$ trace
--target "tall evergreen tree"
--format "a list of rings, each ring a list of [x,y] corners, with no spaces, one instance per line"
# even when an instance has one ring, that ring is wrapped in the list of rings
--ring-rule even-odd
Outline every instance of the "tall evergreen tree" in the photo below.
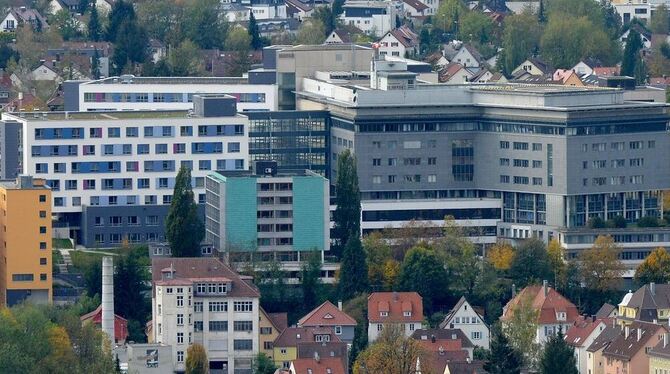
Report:
[[[540,24],[544,24],[546,21],[546,17],[544,4],[544,0],[540,0],[539,4],[538,15],[538,21]]]
[[[200,255],[200,243],[204,237],[204,226],[199,215],[197,206],[194,200],[194,195],[191,185],[191,173],[189,168],[182,167],[177,175],[171,205],[166,221],[166,235],[167,239],[170,244],[173,256],[178,257],[196,257]]]
[[[97,42],[102,39],[102,28],[99,17],[99,14],[96,6],[92,6],[90,11],[90,15],[88,25],[87,24],[88,38],[92,41]]]
[[[642,41],[639,33],[631,26],[626,42],[624,50],[623,58],[621,66],[621,75],[626,76],[634,77],[636,70],[636,66],[639,60],[639,52],[642,48]]]
[[[308,312],[317,306],[319,291],[321,268],[321,255],[317,252],[309,254],[303,252],[303,256],[307,256],[307,261],[302,265],[301,274],[301,286],[303,297],[302,307],[305,313]]]
[[[95,49],[94,50],[94,54],[92,58],[91,59],[91,76],[95,79],[99,79],[101,74],[100,71],[100,66],[99,59],[100,57],[97,48]]]
[[[484,370],[491,374],[517,374],[521,372],[523,362],[521,354],[514,349],[501,331],[499,327],[495,327],[492,332],[493,332],[491,341],[490,350],[487,355],[486,361],[484,365]]]
[[[339,155],[337,162],[337,174],[335,190],[336,196],[336,209],[333,216],[334,222],[334,242],[333,254],[337,256],[341,256],[343,247],[349,240],[353,236],[360,237],[360,216],[361,212],[360,199],[356,162],[355,156],[348,149]]]
[[[368,271],[366,258],[366,254],[362,246],[359,236],[351,236],[345,247],[341,262],[339,282],[338,287],[339,295],[342,300],[348,300],[354,297],[356,293],[366,292],[368,285]]]
[[[123,23],[128,22],[136,22],[136,15],[132,3],[123,0],[119,0],[114,3],[108,17],[108,24],[106,32],[106,40],[112,42],[117,42],[117,36]]]
[[[251,12],[250,15],[248,27],[248,32],[251,38],[251,47],[255,50],[260,49],[263,45],[262,39],[261,39],[257,22],[253,12]]]
[[[541,374],[578,374],[574,353],[574,349],[568,345],[560,328],[559,329],[558,333],[551,337],[545,345],[542,357],[540,363]]]
[[[149,57],[149,41],[148,36],[144,28],[139,25],[135,19],[121,24],[115,43],[114,53],[111,59],[117,73],[121,74],[126,67],[135,64],[141,64],[147,61]]]
[[[78,8],[79,8],[79,12],[81,15],[85,14],[85,13],[91,5],[91,1],[89,0],[80,0]]]

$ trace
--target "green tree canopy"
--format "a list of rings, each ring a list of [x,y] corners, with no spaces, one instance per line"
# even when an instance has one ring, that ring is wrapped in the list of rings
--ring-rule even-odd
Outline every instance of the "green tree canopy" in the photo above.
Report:
[[[423,246],[418,246],[409,250],[405,257],[400,269],[399,280],[399,286],[402,291],[416,291],[422,296],[425,310],[432,312],[434,307],[441,302],[445,301],[447,287],[449,283],[447,274],[443,260],[433,249]]]
[[[298,31],[296,39],[296,44],[313,45],[322,44],[325,39],[325,32],[326,28],[320,19],[312,18],[303,22]]]
[[[574,353],[574,349],[565,341],[563,331],[559,327],[559,331],[548,340],[545,345],[540,362],[540,372],[543,374],[578,374],[576,359]]]
[[[248,32],[250,36],[251,40],[251,47],[255,50],[262,48],[263,44],[260,34],[257,22],[253,12],[250,12],[250,16],[248,26]]]
[[[541,240],[533,238],[524,240],[516,249],[510,272],[510,276],[514,281],[518,287],[524,287],[530,284],[552,279],[552,275],[550,263],[545,245]]]
[[[499,67],[505,75],[510,75],[515,68],[532,55],[537,49],[540,43],[541,31],[540,25],[535,15],[532,12],[528,11],[521,14],[508,16],[504,19],[504,29],[502,41],[503,50],[498,60]]]
[[[635,76],[635,72],[636,66],[639,60],[639,53],[643,46],[642,41],[640,35],[634,28],[630,28],[628,36],[626,40],[621,67],[621,75],[633,77]]]
[[[96,6],[92,6],[90,12],[89,21],[87,25],[87,30],[88,38],[92,41],[96,42],[101,40],[103,35],[102,27],[99,16],[98,10]]]
[[[459,31],[459,23],[461,18],[467,11],[464,4],[461,0],[444,0],[439,3],[439,6],[435,14],[432,18],[433,26],[447,33],[452,33],[452,37],[455,38]]]
[[[191,40],[202,49],[223,48],[228,29],[228,25],[224,17],[220,17],[220,2],[217,0],[193,0],[186,5],[185,16],[183,27],[184,37]]]
[[[119,0],[114,3],[110,12],[108,15],[108,22],[106,32],[106,40],[112,42],[117,42],[118,35],[121,30],[122,24],[127,23],[133,23],[136,19],[136,15],[132,3],[124,0]]]
[[[512,308],[508,318],[503,323],[503,332],[508,340],[513,349],[522,354],[525,366],[533,369],[537,368],[541,347],[535,340],[538,323],[539,311],[533,308],[532,303],[533,301],[530,295],[523,295],[518,303]]]
[[[310,311],[317,306],[321,294],[320,291],[320,286],[321,266],[322,266],[320,253],[316,251],[312,253],[303,252],[302,255],[306,260],[303,264],[301,270],[301,287],[303,298],[301,307],[305,313]]]
[[[460,19],[460,24],[459,31],[461,40],[478,43],[482,45],[493,41],[494,32],[494,24],[492,19],[483,13],[476,11],[468,11]]]
[[[348,300],[354,297],[358,293],[366,292],[368,287],[368,271],[366,259],[366,254],[362,246],[360,238],[353,234],[349,239],[344,249],[341,263],[338,287],[338,294],[342,300]]]
[[[257,356],[255,357],[253,369],[253,374],[274,374],[277,369],[277,367],[272,359],[266,355],[262,352],[259,352]]]
[[[334,246],[333,251],[336,256],[342,254],[342,248],[349,240],[353,236],[360,237],[360,221],[361,209],[356,160],[355,156],[348,149],[339,155],[337,162],[337,173],[335,190],[336,196],[336,209],[333,215],[334,225],[333,234]]]
[[[591,248],[581,252],[579,256],[581,275],[586,288],[602,292],[609,291],[617,288],[625,269],[623,264],[617,257],[622,248],[615,243],[611,236],[598,236]]]
[[[665,4],[659,4],[651,15],[650,21],[650,25],[651,31],[655,34],[668,34],[670,31],[669,20],[669,16],[668,9]]]
[[[203,69],[201,65],[201,59],[199,50],[195,44],[189,40],[185,40],[175,48],[170,49],[168,56],[168,64],[170,71],[170,75],[175,76],[199,76],[203,74]]]
[[[488,374],[519,374],[523,365],[523,359],[520,353],[510,346],[509,342],[505,335],[501,331],[497,326],[492,329],[492,334],[490,348],[485,360],[484,369]]]
[[[166,221],[166,235],[167,239],[170,244],[173,256],[178,257],[196,257],[200,255],[200,243],[204,237],[204,226],[198,212],[197,206],[194,200],[194,195],[191,185],[191,173],[189,168],[182,167],[177,175],[171,204]]]

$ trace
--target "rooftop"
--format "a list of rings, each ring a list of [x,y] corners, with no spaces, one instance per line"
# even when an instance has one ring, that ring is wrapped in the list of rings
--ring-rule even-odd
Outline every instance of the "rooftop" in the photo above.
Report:
[[[199,85],[218,84],[248,84],[248,79],[244,77],[139,77],[131,75],[124,75],[122,76],[114,76],[97,80],[83,82],[81,83],[86,85],[103,84],[153,84],[176,85],[195,84]]]
[[[170,119],[189,118],[189,111],[183,110],[127,110],[125,111],[101,111],[71,112],[12,112],[3,114],[10,119],[19,120],[26,120],[29,122],[43,121],[92,120],[117,120],[140,119]],[[237,117],[246,118],[238,113]],[[191,117],[200,118],[198,117],[191,114]]]

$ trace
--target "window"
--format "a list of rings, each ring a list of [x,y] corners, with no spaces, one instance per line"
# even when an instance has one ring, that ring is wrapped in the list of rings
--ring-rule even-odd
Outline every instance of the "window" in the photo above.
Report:
[[[388,311],[380,311],[380,317],[387,317],[388,315]]]
[[[183,332],[178,332],[177,335],[177,344],[183,344],[184,342],[184,336]]]
[[[529,184],[529,178],[524,176],[514,176],[513,181],[514,184]]]
[[[184,305],[184,301],[183,296],[178,296],[177,295],[176,300],[177,307],[183,307]]]
[[[108,128],[108,137],[111,138],[119,138],[120,136],[120,128],[116,127],[112,127]]]
[[[272,327],[261,327],[260,330],[260,334],[263,335],[267,335],[272,334]]]
[[[43,203],[46,202],[46,195],[39,195],[39,202]]]
[[[500,183],[510,183],[510,176],[506,175],[500,175]]]
[[[522,142],[513,142],[513,149],[516,150],[528,150],[528,143]]]
[[[253,345],[251,339],[235,339],[234,341],[234,345],[233,349],[236,351],[248,351],[252,350]]]
[[[655,148],[655,140],[649,140],[647,144],[648,144],[647,148],[651,149]]]
[[[428,165],[436,165],[437,158],[435,157],[429,157],[427,161],[428,163]]]
[[[12,281],[17,282],[29,282],[34,281],[34,275],[32,274],[12,274]]]
[[[395,183],[396,181],[396,175],[389,175],[388,178],[388,183]]]
[[[625,149],[625,142],[612,142],[610,145],[611,150],[622,151]]]
[[[39,229],[39,233],[42,234],[46,234],[47,230],[46,226],[40,226]]]
[[[40,281],[47,281],[47,274],[45,273],[41,273],[40,276]]]
[[[126,137],[138,137],[138,127],[127,127],[126,130]]]
[[[526,168],[529,166],[529,162],[528,160],[518,159],[514,159],[514,167],[522,167]]]
[[[373,158],[372,161],[372,165],[375,166],[380,166],[381,164],[381,159],[379,158]]]
[[[500,158],[499,161],[500,166],[510,166],[510,159],[508,158]]]
[[[599,152],[605,151],[606,149],[606,143],[593,143],[592,146],[592,151]]]
[[[404,311],[403,314],[404,317],[411,317],[412,313],[411,311]]]
[[[380,184],[381,182],[381,176],[373,176],[372,181],[373,184]]]
[[[630,184],[642,184],[643,182],[643,176],[641,175],[638,175],[634,176],[630,176],[629,179]]]
[[[228,143],[228,152],[231,153],[239,153],[241,149],[240,144],[239,142],[230,142],[232,143]]]
[[[633,158],[629,160],[629,165],[632,167],[640,167],[644,166],[644,159],[642,158]]]
[[[533,185],[536,185],[541,186],[542,184],[542,178],[537,177],[533,177],[532,180]]]
[[[265,341],[263,345],[263,349],[265,350],[269,350],[273,348],[273,342],[271,342]]]
[[[234,311],[237,312],[249,312],[253,311],[253,302],[249,301],[239,301],[241,302],[235,301],[234,304]]]
[[[40,265],[47,265],[47,258],[40,258],[39,263],[40,261]]]
[[[593,185],[597,186],[601,186],[606,185],[607,181],[607,178],[605,177],[595,177],[597,178],[593,178]]]
[[[592,163],[592,167],[595,169],[599,169],[606,168],[607,162],[606,160],[594,160]]]
[[[234,331],[247,331],[251,332],[253,329],[253,322],[251,321],[234,321]]]
[[[209,160],[199,160],[199,170],[211,170],[211,161]]]
[[[427,177],[427,181],[430,183],[435,183],[436,181],[436,175],[434,174],[429,174]]]
[[[472,333],[471,331],[471,339],[475,340],[479,340],[483,337],[482,336],[481,332],[477,331],[473,331]]]
[[[540,143],[533,143],[532,146],[532,150],[535,151],[542,151],[542,144]]]
[[[226,321],[209,321],[209,331],[217,332],[218,331],[228,331],[228,322]]]
[[[194,330],[195,332],[199,332],[203,331],[203,321],[194,321]]]
[[[137,154],[141,155],[144,154],[149,154],[149,149],[150,151],[149,144],[138,144],[137,147]]]
[[[193,128],[190,126],[181,126],[180,129],[180,135],[183,136],[192,136],[193,134]]]
[[[540,160],[533,160],[532,163],[532,167],[535,168],[542,168],[542,161]]]
[[[225,312],[228,310],[227,306],[227,302],[210,302],[209,301],[208,306],[210,312]]]
[[[182,363],[180,362],[184,362],[184,351],[177,351],[177,362]]]
[[[155,153],[158,154],[166,154],[168,153],[167,148],[168,150],[167,144],[161,143],[163,144],[156,144],[155,147]]]
[[[184,315],[182,314],[177,314],[176,320],[177,326],[183,326],[184,322]]]

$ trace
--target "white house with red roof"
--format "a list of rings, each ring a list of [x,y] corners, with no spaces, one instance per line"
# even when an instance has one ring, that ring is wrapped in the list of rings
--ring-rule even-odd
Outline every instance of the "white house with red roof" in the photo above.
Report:
[[[490,331],[488,326],[479,312],[462,296],[457,303],[445,317],[445,318],[440,324],[440,329],[459,329],[469,338],[472,343],[485,349],[489,349],[490,339]]]
[[[579,373],[587,373],[588,361],[588,348],[608,325],[612,325],[613,318],[599,318],[587,316],[580,316],[565,333],[565,342],[574,348],[574,352]]]
[[[317,356],[313,358],[302,358],[292,361],[289,370],[289,374],[345,374],[347,371],[341,359],[330,357],[321,357]]]
[[[379,41],[379,53],[383,56],[387,55],[389,56],[404,57],[410,55],[415,55],[419,53],[419,36],[407,26],[403,25],[386,33]]]
[[[405,16],[410,17],[420,17],[418,18],[424,17],[430,15],[431,8],[423,2],[418,0],[403,0],[402,5]]]
[[[406,337],[411,336],[415,330],[423,328],[422,323],[424,318],[423,311],[422,297],[417,292],[378,292],[368,295],[368,342],[373,342],[377,339],[385,325],[397,325],[402,326]]]
[[[533,309],[538,313],[536,337],[536,343],[543,344],[561,328],[565,333],[579,317],[578,309],[574,304],[559,293],[544,281],[543,285],[534,285],[526,287],[517,295],[505,305],[501,319],[504,324],[511,319],[515,311],[522,307],[528,307]]]
[[[300,319],[297,324],[298,327],[331,327],[336,335],[344,342],[351,344],[354,338],[354,332],[357,321],[342,311],[341,306],[337,307],[329,301],[326,301]]]

